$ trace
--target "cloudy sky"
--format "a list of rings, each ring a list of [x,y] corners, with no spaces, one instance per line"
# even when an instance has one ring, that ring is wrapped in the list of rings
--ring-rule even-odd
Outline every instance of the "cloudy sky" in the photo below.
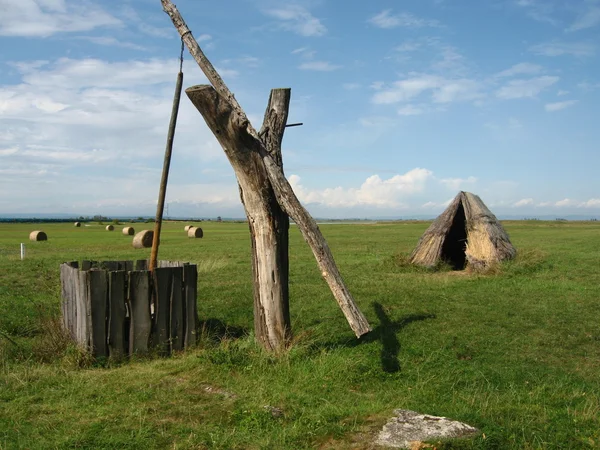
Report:
[[[382,0],[368,1],[300,0],[293,2],[262,0],[178,0],[176,4],[195,36],[258,129],[271,87],[293,88],[289,122],[303,122],[304,126],[287,129],[283,145],[284,169],[299,199],[318,217],[364,217],[437,215],[460,189],[479,194],[497,215],[600,215],[600,0]],[[66,213],[78,215],[154,215],[180,49],[180,39],[158,0],[0,0],[0,213]],[[170,216],[243,217],[233,170],[198,112],[184,95],[181,105],[167,195]],[[184,87],[207,82],[186,50]]]

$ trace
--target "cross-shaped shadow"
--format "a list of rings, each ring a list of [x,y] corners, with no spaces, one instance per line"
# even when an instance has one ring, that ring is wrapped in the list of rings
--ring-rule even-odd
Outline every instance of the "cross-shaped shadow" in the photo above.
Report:
[[[381,356],[381,362],[383,371],[390,373],[398,372],[401,368],[398,360],[398,356],[400,349],[400,343],[397,337],[397,333],[412,322],[435,318],[435,314],[413,314],[405,316],[394,322],[389,318],[381,304],[376,302],[372,304],[379,320],[380,324],[367,335],[365,341],[371,342],[375,340],[381,340],[382,345]]]

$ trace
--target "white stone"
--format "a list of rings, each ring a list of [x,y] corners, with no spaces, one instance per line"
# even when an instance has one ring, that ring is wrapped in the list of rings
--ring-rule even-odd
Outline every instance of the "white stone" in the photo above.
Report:
[[[381,446],[395,448],[410,448],[414,442],[428,441],[437,439],[466,437],[474,435],[480,431],[464,423],[452,420],[445,417],[440,417],[423,414],[414,411],[397,409],[393,412],[397,415],[389,420],[379,434],[375,443]]]

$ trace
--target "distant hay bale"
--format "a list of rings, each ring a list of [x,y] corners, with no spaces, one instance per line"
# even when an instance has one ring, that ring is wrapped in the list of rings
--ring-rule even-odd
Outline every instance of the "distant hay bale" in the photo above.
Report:
[[[192,226],[194,225],[186,225],[184,228],[185,231],[188,232],[190,228],[194,227]]]
[[[38,230],[34,231],[32,231],[29,236],[30,241],[47,241],[47,235],[45,232]]]
[[[108,231],[112,231],[114,230],[114,226],[112,225],[107,225],[105,229]]]
[[[188,229],[188,237],[195,238],[202,238],[203,236],[203,230],[199,227],[193,227],[193,226]]]
[[[148,248],[152,247],[154,231],[150,230],[143,230],[138,232],[133,239],[133,247],[138,249],[143,248]]]
[[[454,199],[447,208],[431,225],[425,232],[420,239],[410,258],[411,263],[431,268],[441,261],[449,263],[456,269],[463,269],[468,267],[479,270],[488,268],[502,261],[511,259],[516,256],[516,250],[511,243],[508,235],[501,224],[478,196],[471,193],[461,191]]]
[[[74,225],[76,227],[81,227],[81,223],[79,222],[75,222]]]
[[[135,231],[133,227],[124,227],[122,231],[123,235],[129,235],[133,236],[135,233]]]

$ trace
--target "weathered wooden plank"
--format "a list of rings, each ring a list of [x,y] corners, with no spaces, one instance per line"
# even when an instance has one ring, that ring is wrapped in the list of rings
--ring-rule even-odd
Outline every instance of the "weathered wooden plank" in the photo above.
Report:
[[[107,274],[106,270],[94,269],[89,271],[90,295],[91,317],[91,343],[92,355],[95,357],[108,357],[107,338],[107,307],[108,289]]]
[[[171,350],[173,351],[182,350],[184,345],[184,306],[182,289],[183,287],[183,267],[175,267],[170,270],[172,270],[172,283],[170,303],[170,330]]]
[[[69,291],[70,300],[67,311],[69,318],[69,330],[71,338],[76,342],[77,316],[77,294],[78,276],[79,270],[77,266],[71,266],[68,277],[68,284],[67,288]]]
[[[128,347],[125,346],[125,337],[127,330],[125,327],[126,308],[127,294],[126,290],[127,286],[126,280],[127,274],[125,271],[111,271],[108,276],[109,284],[109,314],[108,337],[109,357],[119,359],[126,354]]]
[[[67,264],[61,264],[60,267],[61,296],[61,304],[62,320],[63,326],[66,330],[70,330],[70,317],[69,312],[71,301],[69,285],[70,285],[70,277],[71,267]]]
[[[106,261],[102,263],[101,267],[103,270],[110,271],[115,271],[119,270],[119,261]]]
[[[133,271],[129,273],[129,290],[130,320],[130,329],[129,350],[130,354],[137,353],[139,354],[148,352],[150,334],[151,330],[150,303],[151,290],[150,281],[150,272],[143,270],[138,271]]]
[[[92,266],[95,262],[93,261],[87,260],[83,260],[82,262],[81,269],[82,271],[86,271],[90,270]]]
[[[183,266],[183,276],[185,289],[184,293],[185,313],[185,330],[184,347],[187,348],[196,345],[197,337],[197,282],[198,274],[196,265],[187,264]]]
[[[125,270],[129,272],[134,270],[134,265],[133,261],[123,261],[124,265],[122,269],[123,270]]]
[[[91,313],[90,296],[89,275],[89,271],[78,271],[77,274],[76,293],[77,313],[76,338],[77,343],[86,351],[90,351],[91,339]]]
[[[148,270],[148,261],[146,260],[136,260],[135,263],[135,270],[137,271],[144,270]]]
[[[160,353],[164,355],[170,353],[170,305],[172,286],[172,275],[173,269],[166,267],[158,267],[153,272],[154,291],[155,299],[154,297],[155,310],[153,320],[153,336],[152,343],[158,348]]]

